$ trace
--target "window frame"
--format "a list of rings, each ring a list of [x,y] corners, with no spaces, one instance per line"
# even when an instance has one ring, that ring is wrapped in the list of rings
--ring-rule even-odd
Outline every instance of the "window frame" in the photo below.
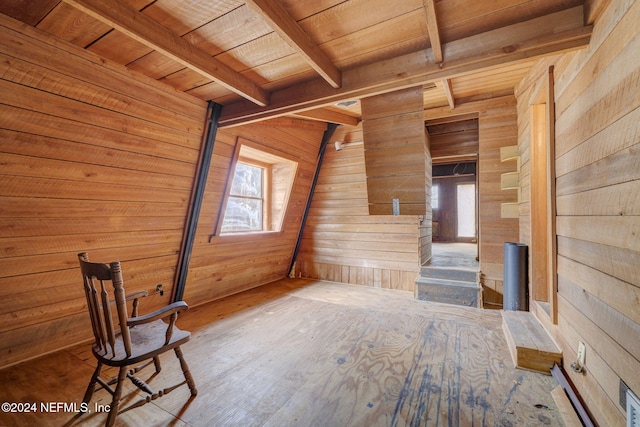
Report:
[[[235,147],[225,186],[225,190],[216,221],[216,226],[212,237],[217,236],[221,237],[273,233],[282,232],[290,195],[293,189],[294,182],[297,174],[298,162],[289,157],[250,141],[238,138]],[[262,230],[232,231],[222,231],[222,227],[226,213],[229,197],[238,197],[230,195],[235,175],[236,166],[240,163],[261,168],[263,172],[263,195]],[[290,164],[289,173],[284,176],[287,183],[286,190],[276,190],[274,183],[274,166],[280,164]],[[274,217],[274,194],[278,191],[279,208],[279,214]]]

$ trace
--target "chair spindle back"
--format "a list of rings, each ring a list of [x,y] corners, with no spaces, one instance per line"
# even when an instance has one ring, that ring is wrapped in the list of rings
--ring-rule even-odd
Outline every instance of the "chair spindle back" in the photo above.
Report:
[[[124,347],[127,357],[131,356],[131,346],[129,330],[127,323],[128,318],[125,293],[120,262],[115,262],[108,264],[90,263],[86,252],[78,254],[84,285],[84,289],[96,345],[106,353],[110,351],[114,357],[116,350],[115,345],[117,332],[121,334]],[[114,327],[109,292],[109,283],[112,284],[119,326],[119,331]],[[98,283],[97,287],[94,278]]]

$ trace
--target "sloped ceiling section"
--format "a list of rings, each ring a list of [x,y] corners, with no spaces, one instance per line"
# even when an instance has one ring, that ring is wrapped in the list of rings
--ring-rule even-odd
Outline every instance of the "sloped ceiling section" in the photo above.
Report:
[[[421,85],[425,86],[425,108],[447,106],[453,110],[461,103],[514,93],[512,89],[538,57],[586,46],[592,27],[585,24],[584,0],[512,0],[497,2],[480,2],[473,0],[405,0],[398,2],[383,0],[222,0],[218,1],[150,0],[4,0],[0,5],[0,12],[146,75],[199,98],[225,105],[220,126],[228,126],[293,114],[315,120],[352,124],[360,119],[360,107],[341,108],[338,103]]]

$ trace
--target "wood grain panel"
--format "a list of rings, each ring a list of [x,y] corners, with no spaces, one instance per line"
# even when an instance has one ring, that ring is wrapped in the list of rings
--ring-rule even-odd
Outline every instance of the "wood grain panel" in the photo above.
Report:
[[[625,425],[625,416],[621,407],[616,402],[619,391],[619,380],[614,372],[605,359],[591,347],[589,343],[585,343],[586,351],[593,356],[589,363],[593,366],[594,372],[590,375],[584,375],[568,371],[569,377],[576,387],[583,391],[581,395],[594,418],[604,420],[613,425]],[[567,319],[561,314],[558,319],[557,336],[556,340],[561,343],[564,357],[572,361],[577,359],[576,350],[580,342],[584,342],[584,338],[573,327],[571,319]]]
[[[501,189],[501,174],[513,171],[513,165],[508,162],[502,162],[500,158],[500,148],[515,145],[517,140],[516,103],[514,97],[504,97],[505,106],[489,107],[479,112],[479,154],[478,158],[479,232],[480,269],[485,280],[503,281],[503,250],[504,242],[512,242],[518,240],[518,219],[500,219],[500,209],[502,203],[515,202],[516,196],[513,191],[505,191]]]
[[[640,362],[640,350],[637,346],[640,321],[637,312],[640,284],[640,248],[637,244],[639,210],[637,193],[640,180],[638,158],[640,101],[638,94],[640,60],[636,53],[640,39],[637,23],[640,15],[640,5],[636,2],[621,2],[602,7],[603,3],[595,2],[598,11],[589,10],[588,14],[598,14],[596,27],[590,44],[584,51],[554,59],[550,65],[555,65],[556,97],[556,221],[558,292],[558,326],[546,325],[563,348],[565,368],[574,360],[578,342],[585,343],[587,350],[586,375],[574,374],[568,369],[571,378],[600,425],[623,425],[624,409],[618,403],[619,382],[624,380],[634,391],[640,387],[634,373]],[[531,152],[527,111],[535,97],[536,84],[531,83],[530,87],[518,89],[519,136],[519,150],[523,159],[521,183],[535,179],[530,175],[530,158],[524,156]],[[529,82],[539,81],[544,72],[541,68],[526,77]],[[529,223],[531,207],[521,210],[521,223]],[[530,231],[522,226],[520,236],[522,242],[530,243]],[[530,201],[528,192],[523,186],[523,200]]]
[[[321,185],[317,186],[304,232],[296,269],[296,276],[315,278],[369,286],[413,291],[420,263],[418,255],[419,238],[418,219],[413,215],[393,216],[368,216],[366,178],[364,171],[364,145],[348,145],[338,152],[331,145],[327,149],[319,178]]]
[[[0,16],[0,42],[2,49],[0,80],[0,162],[4,165],[0,173],[2,207],[0,211],[0,280],[4,304],[0,308],[2,366],[9,365],[88,339],[88,320],[77,264],[77,252],[88,251],[92,260],[100,262],[122,261],[128,291],[145,290],[155,293],[155,284],[164,283],[165,295],[147,299],[145,308],[152,311],[168,303],[204,126],[205,104],[108,62],[70,44],[33,29],[17,27],[16,23]]]
[[[422,89],[418,87],[363,99],[362,104],[365,165],[367,177],[366,181],[370,215],[385,215],[394,214],[393,202],[396,198],[400,203],[400,215],[423,215],[427,213],[427,183],[432,171],[426,167],[427,159],[426,139],[424,125],[422,104],[423,100]]]

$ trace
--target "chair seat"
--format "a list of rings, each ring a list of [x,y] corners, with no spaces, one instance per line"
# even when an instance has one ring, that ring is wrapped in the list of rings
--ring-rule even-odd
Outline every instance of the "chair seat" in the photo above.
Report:
[[[172,336],[168,344],[165,345],[166,333],[168,326],[163,320],[157,320],[146,324],[138,325],[129,329],[130,333],[132,353],[130,357],[127,357],[121,335],[116,335],[115,346],[115,355],[111,352],[111,347],[107,345],[107,349],[101,349],[95,343],[93,346],[93,352],[97,359],[108,366],[121,366],[135,364],[139,362],[155,356],[165,351],[176,347],[186,342],[190,339],[190,333],[182,330],[174,326]]]

